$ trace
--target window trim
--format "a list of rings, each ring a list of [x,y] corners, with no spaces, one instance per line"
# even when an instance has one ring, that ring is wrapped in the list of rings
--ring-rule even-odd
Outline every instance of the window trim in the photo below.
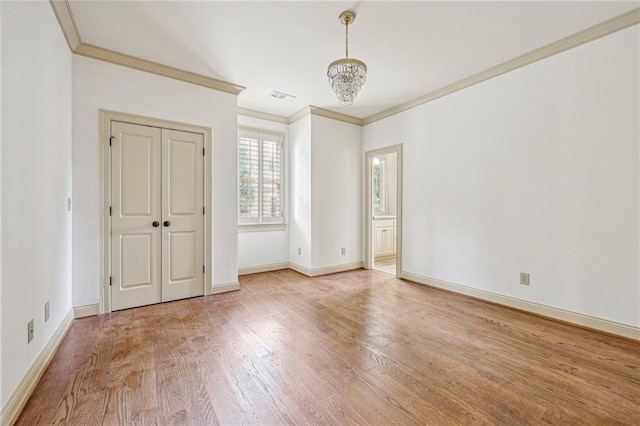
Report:
[[[238,224],[238,232],[249,232],[272,231],[277,231],[286,229],[287,224],[283,222],[284,223],[266,223],[260,224],[250,223]]]
[[[238,126],[238,131],[236,144],[236,148],[238,153],[237,164],[238,167],[236,175],[237,181],[237,220],[238,230],[242,232],[261,231],[286,229],[287,222],[285,188],[285,160],[286,156],[285,151],[285,134],[281,132],[247,126]],[[240,157],[239,153],[240,145],[240,139],[242,132],[251,133],[258,135],[259,153],[258,168],[259,172],[258,210],[259,213],[257,222],[253,221],[242,222],[240,214]],[[263,201],[264,197],[263,190],[263,135],[278,139],[280,146],[280,204],[281,220],[275,221],[271,218],[265,218],[263,210]]]

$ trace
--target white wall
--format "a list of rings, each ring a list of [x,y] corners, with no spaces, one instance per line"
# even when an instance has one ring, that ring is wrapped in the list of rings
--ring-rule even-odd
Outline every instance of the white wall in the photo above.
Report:
[[[290,139],[289,150],[289,171],[290,175],[289,198],[289,261],[305,268],[311,269],[312,220],[311,177],[311,116],[306,116],[290,125],[289,130]],[[298,248],[302,250],[298,255]]]
[[[234,95],[75,55],[73,59],[73,187],[74,201],[73,244],[73,305],[78,306],[97,303],[99,299],[99,235],[101,226],[99,222],[100,204],[99,182],[100,176],[99,151],[99,109],[104,109],[208,127],[212,129],[212,159],[213,223],[213,285],[237,282],[237,174],[237,99]]]
[[[363,185],[362,178],[362,150],[361,127],[351,124],[319,116],[313,115],[311,119],[311,135],[312,157],[311,169],[312,177],[312,269],[349,264],[362,261],[362,210],[361,193]],[[344,246],[346,254],[341,256],[341,250]]]
[[[639,29],[635,26],[364,127],[364,151],[404,142],[404,217],[403,270],[414,273],[634,326],[640,326],[639,227]],[[531,272],[531,286],[518,285],[519,271]]]
[[[285,263],[289,262],[289,224],[285,229],[262,231],[238,231],[238,268],[248,268]],[[283,197],[285,214],[285,220],[289,223],[289,199],[288,195],[289,179],[289,126],[286,124],[239,115],[237,125],[278,132],[284,134],[284,174],[285,184]]]
[[[1,270],[2,292],[1,318],[2,366],[0,405],[4,406],[20,381],[71,310],[71,214],[67,210],[67,199],[71,194],[71,81],[72,75],[71,54],[49,2],[3,2],[1,18],[2,83],[2,158],[1,162],[2,202]],[[27,345],[27,321],[34,319],[35,336],[33,341]],[[50,302],[50,320],[44,323],[44,304]]]
[[[362,148],[360,127],[350,124],[314,115],[308,115],[288,126],[283,124],[239,116],[239,124],[284,132],[289,132],[286,143],[288,176],[287,231],[239,232],[239,267],[252,267],[289,262],[312,272],[316,269],[346,265],[362,261],[361,224],[362,220],[361,187]],[[344,256],[340,254],[343,247],[347,250]],[[288,231],[288,241],[282,238]]]

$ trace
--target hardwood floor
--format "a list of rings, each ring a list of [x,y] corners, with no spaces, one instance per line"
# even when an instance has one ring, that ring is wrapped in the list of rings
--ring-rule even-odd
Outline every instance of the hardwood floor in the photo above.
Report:
[[[396,257],[394,256],[392,257],[386,257],[382,259],[374,259],[373,269],[390,274],[395,276],[396,272]]]
[[[240,277],[243,291],[174,302],[78,320],[73,325],[17,423],[21,425],[66,423],[74,425],[157,424],[165,425],[316,424],[402,425],[418,424],[510,425],[537,424],[640,424],[640,343],[585,330],[418,284],[400,281],[385,273],[361,270],[311,279],[289,270]]]

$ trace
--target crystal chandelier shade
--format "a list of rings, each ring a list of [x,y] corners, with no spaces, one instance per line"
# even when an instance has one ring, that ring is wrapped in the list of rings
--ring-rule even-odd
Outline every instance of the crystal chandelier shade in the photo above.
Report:
[[[366,81],[367,73],[366,65],[361,61],[347,58],[332,62],[329,66],[327,74],[330,84],[341,105],[348,106],[352,104],[358,93]]]
[[[351,105],[362,87],[366,81],[367,73],[367,68],[365,63],[359,60],[348,57],[348,26],[355,18],[353,12],[347,11],[340,14],[340,20],[345,26],[345,58],[337,60],[331,63],[328,68],[327,75],[329,82],[341,105],[347,106]]]

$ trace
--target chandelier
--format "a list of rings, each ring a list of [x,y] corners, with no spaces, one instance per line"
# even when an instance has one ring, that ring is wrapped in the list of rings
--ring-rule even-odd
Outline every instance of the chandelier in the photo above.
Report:
[[[350,11],[346,11],[339,15],[340,22],[345,26],[345,58],[334,61],[329,65],[327,73],[329,82],[341,105],[348,106],[352,104],[358,93],[366,81],[367,71],[367,67],[365,63],[359,60],[348,57],[348,27],[355,19],[355,14]]]

